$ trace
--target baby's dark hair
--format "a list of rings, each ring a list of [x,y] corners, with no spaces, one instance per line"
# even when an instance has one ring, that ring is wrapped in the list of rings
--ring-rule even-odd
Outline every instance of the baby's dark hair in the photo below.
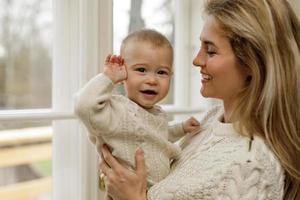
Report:
[[[148,42],[151,44],[155,47],[166,47],[170,49],[172,53],[172,58],[173,56],[173,48],[170,42],[164,35],[157,31],[153,29],[140,29],[129,34],[122,42],[121,47],[121,51],[125,48],[127,43],[130,42]]]

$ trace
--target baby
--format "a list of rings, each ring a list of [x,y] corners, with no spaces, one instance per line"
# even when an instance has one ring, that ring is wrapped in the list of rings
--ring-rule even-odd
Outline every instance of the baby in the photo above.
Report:
[[[123,41],[121,47],[121,56],[112,55],[108,55],[105,62],[104,71],[89,81],[76,95],[75,112],[88,129],[90,139],[96,146],[99,153],[103,143],[105,143],[111,148],[113,155],[119,159],[126,166],[134,169],[135,165],[135,152],[138,146],[144,150],[145,156],[145,162],[147,170],[147,179],[149,187],[167,176],[170,170],[170,161],[180,154],[180,148],[173,143],[183,136],[188,133],[200,128],[199,122],[192,117],[181,123],[172,126],[168,126],[167,115],[156,103],[162,100],[168,93],[172,75],[173,49],[167,38],[155,30],[143,29],[128,35]],[[123,83],[126,91],[126,96],[112,94],[114,86],[119,83]]]

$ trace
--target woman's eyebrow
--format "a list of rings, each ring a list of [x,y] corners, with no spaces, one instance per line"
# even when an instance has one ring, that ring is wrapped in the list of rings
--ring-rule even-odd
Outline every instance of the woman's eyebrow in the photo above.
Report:
[[[199,37],[200,41],[206,45],[212,45],[216,47],[215,43],[212,41],[211,40]]]
[[[209,40],[204,40],[203,43],[207,45],[211,45],[216,46],[215,43]]]

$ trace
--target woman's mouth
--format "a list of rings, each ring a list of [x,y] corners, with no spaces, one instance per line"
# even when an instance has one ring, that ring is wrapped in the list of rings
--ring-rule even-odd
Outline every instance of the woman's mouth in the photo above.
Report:
[[[201,73],[202,76],[202,80],[200,81],[205,82],[212,80],[213,79],[212,76],[211,76],[207,74]]]

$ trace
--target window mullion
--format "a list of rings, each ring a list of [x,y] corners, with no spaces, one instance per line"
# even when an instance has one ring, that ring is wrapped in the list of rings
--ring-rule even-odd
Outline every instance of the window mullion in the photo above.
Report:
[[[79,53],[79,26],[78,22],[79,16],[79,0],[53,0],[54,26],[53,64],[52,99],[53,104],[52,108],[54,112],[72,112],[72,96],[78,87],[78,83]],[[53,181],[53,199],[59,200],[72,199],[77,200],[81,195],[80,168],[81,147],[79,146],[80,138],[80,134],[78,130],[78,123],[74,120],[69,120],[65,121],[53,121],[53,146],[52,157],[53,165],[52,169]]]
[[[181,1],[183,0],[175,0],[175,43],[174,54],[175,52],[174,61],[175,65],[174,80],[174,102],[175,106],[179,106],[180,107],[184,106],[186,107],[190,106],[190,90],[187,88],[190,88],[190,68],[187,66],[191,66],[191,55],[190,32],[191,28],[190,15],[191,15],[190,10],[191,0]]]
[[[112,31],[110,31],[112,26],[112,0],[54,0],[55,26],[53,90],[53,112],[72,112],[73,108],[73,94],[91,78],[101,71],[104,54],[111,52],[112,41],[111,39]],[[53,125],[54,132],[53,137],[53,184],[53,199],[60,200],[70,199],[79,200],[99,200],[102,196],[97,188],[97,169],[98,161],[95,149],[88,140],[84,128],[80,126],[77,120],[67,120],[63,121],[56,121]]]

